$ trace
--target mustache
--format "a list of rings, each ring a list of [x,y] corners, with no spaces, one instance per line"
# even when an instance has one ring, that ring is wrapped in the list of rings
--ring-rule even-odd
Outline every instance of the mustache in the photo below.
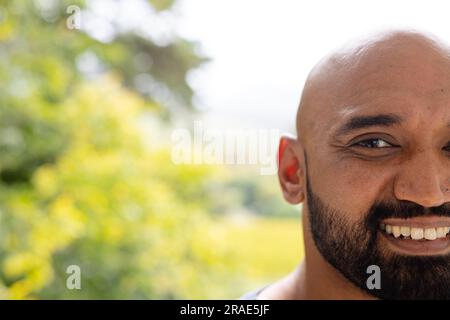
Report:
[[[377,226],[379,222],[384,219],[391,218],[402,218],[404,219],[418,217],[429,215],[441,216],[450,217],[450,203],[446,203],[439,206],[433,207],[425,207],[413,202],[405,200],[400,200],[393,202],[378,202],[373,205],[369,211],[367,222],[369,226]]]

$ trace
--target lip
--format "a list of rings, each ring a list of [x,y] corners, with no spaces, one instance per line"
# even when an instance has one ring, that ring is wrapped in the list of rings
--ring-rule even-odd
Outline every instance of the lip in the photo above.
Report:
[[[388,234],[381,230],[379,230],[382,239],[386,241],[390,248],[395,251],[408,255],[440,255],[450,253],[450,233],[444,238],[440,238],[433,240],[428,240],[424,239],[420,240],[406,239],[402,237],[396,238],[391,234]],[[417,217],[404,219],[398,218],[392,218],[384,219],[381,223],[394,226],[407,226],[413,228],[420,228],[424,229],[429,228],[450,227],[450,218],[441,216],[431,215],[424,215]]]
[[[396,238],[392,235],[387,234],[380,230],[381,237],[386,241],[391,249],[398,252],[408,255],[421,255],[425,256],[436,255],[441,255],[449,253],[450,249],[450,234],[446,237],[433,240],[427,240],[425,239],[419,240]]]

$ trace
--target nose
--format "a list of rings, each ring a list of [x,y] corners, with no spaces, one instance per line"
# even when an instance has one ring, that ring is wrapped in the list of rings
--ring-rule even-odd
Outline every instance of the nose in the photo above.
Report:
[[[424,151],[407,160],[401,164],[401,170],[397,175],[394,184],[394,193],[397,199],[402,200],[406,200],[414,202],[425,207],[432,207],[439,206],[450,200],[449,183],[449,178],[450,164],[449,159],[443,159],[441,155],[433,154],[431,151],[427,152]]]

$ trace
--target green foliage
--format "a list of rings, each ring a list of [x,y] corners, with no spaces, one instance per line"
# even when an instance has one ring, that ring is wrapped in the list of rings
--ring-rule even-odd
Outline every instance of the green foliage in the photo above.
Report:
[[[174,1],[175,0],[150,0],[149,2],[151,3],[156,10],[160,11],[165,10],[169,8],[173,5]]]
[[[192,236],[208,227],[208,220],[203,212],[201,199],[191,198],[189,202],[180,201],[178,194],[171,192],[174,187],[158,169],[167,165],[169,150],[153,150],[145,145],[142,137],[152,140],[139,131],[139,113],[146,103],[138,96],[124,90],[113,80],[109,79],[102,82],[83,85],[76,89],[72,97],[64,102],[58,115],[66,124],[65,130],[71,141],[54,162],[41,165],[32,174],[31,183],[13,187],[3,185],[1,195],[2,277],[8,288],[3,292],[7,297],[20,298],[31,296],[58,298],[71,297],[94,298],[141,298],[156,297],[165,298],[176,297],[183,293],[184,275],[189,274],[191,278],[202,277],[203,273],[184,273],[183,268],[190,269],[194,263],[208,269],[208,255],[219,254],[207,248],[195,253],[195,241],[205,241]],[[65,269],[72,264],[78,264],[83,271],[84,289],[73,292],[65,289]],[[203,167],[178,167],[183,178],[176,181],[180,187],[201,181],[210,173]]]
[[[275,218],[247,217],[243,216],[232,219],[227,219],[227,242],[232,243],[233,247],[240,247],[235,252],[239,261],[241,261],[240,268],[240,275],[250,283],[247,287],[249,291],[255,286],[267,284],[277,278],[284,276],[295,268],[304,255],[304,250],[302,240],[302,229],[299,219],[291,218]]]
[[[225,168],[173,165],[170,158],[170,144],[158,140],[158,127],[145,119],[149,117],[159,123],[180,106],[191,109],[192,90],[186,82],[186,74],[206,60],[196,54],[194,43],[175,37],[163,47],[135,30],[116,32],[111,42],[101,42],[82,30],[69,30],[66,26],[66,7],[73,3],[85,9],[83,1],[50,1],[51,7],[42,6],[45,1],[0,1],[0,13],[0,125],[0,298],[128,298],[218,298],[234,297],[242,293],[244,282],[249,286],[287,271],[282,266],[291,266],[291,260],[270,261],[270,252],[278,252],[278,247],[271,247],[272,251],[250,250],[256,243],[244,242],[240,245],[239,238],[252,237],[259,243],[270,228],[274,227],[268,237],[280,237],[280,245],[291,240],[295,230],[284,222],[255,222],[248,235],[234,230],[223,215],[243,208],[268,215],[287,210],[282,206],[273,183],[267,188],[259,181],[238,175],[226,180]],[[71,265],[79,265],[82,272],[82,290],[67,290],[66,285],[66,268]],[[150,80],[165,92],[166,101],[152,91],[142,90],[136,78]],[[89,74],[79,64],[86,57],[94,58],[101,69]],[[171,9],[174,0],[149,0],[155,12]],[[220,194],[232,194],[231,202],[219,201]],[[249,266],[250,261],[255,268],[267,271],[260,274]],[[210,216],[211,211],[222,215]]]
[[[282,198],[278,181],[278,177],[274,175],[260,175],[259,168],[235,167],[223,174],[218,180],[212,180],[209,185],[209,194],[210,204],[213,213],[224,215],[225,214],[239,212],[244,212],[248,214],[270,217],[291,218],[299,218],[300,208],[287,205]]]

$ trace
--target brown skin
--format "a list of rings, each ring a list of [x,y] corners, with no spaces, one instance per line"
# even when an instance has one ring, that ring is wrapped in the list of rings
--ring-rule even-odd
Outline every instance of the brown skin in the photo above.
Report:
[[[305,259],[294,272],[267,288],[259,295],[259,299],[367,299],[372,297],[353,285],[325,260],[316,247],[309,229],[309,213],[306,198],[306,180],[304,151],[307,155],[310,182],[318,196],[331,206],[351,215],[345,219],[355,222],[375,201],[395,199],[412,201],[425,207],[439,206],[450,200],[450,169],[450,49],[430,36],[408,31],[395,31],[382,33],[341,50],[321,61],[310,74],[304,88],[297,118],[298,139],[283,137],[280,142],[279,157],[279,179],[284,198],[291,204],[303,203],[303,215]],[[392,126],[374,126],[339,135],[337,131],[348,118],[357,115],[374,115],[387,113],[401,117],[404,121]],[[382,139],[392,147],[366,148],[350,144],[369,138]]]

